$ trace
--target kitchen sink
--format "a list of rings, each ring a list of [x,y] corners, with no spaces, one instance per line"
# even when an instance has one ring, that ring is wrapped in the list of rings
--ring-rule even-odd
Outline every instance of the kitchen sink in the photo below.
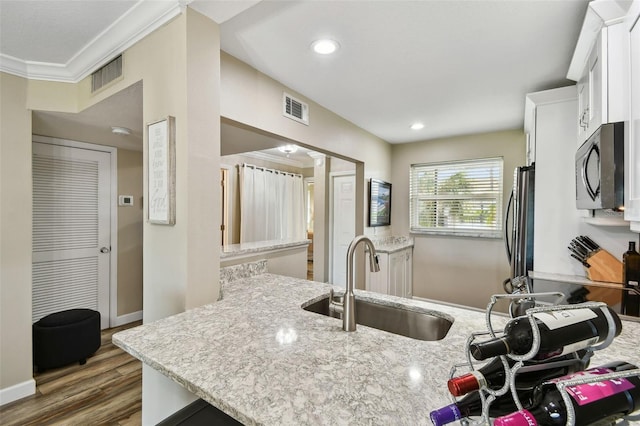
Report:
[[[362,300],[356,296],[355,311],[357,324],[419,340],[430,341],[440,340],[445,337],[454,321],[427,312],[423,312],[407,309],[402,307],[385,305],[371,300]],[[329,296],[302,307],[304,310],[340,319],[342,318],[342,314],[330,308]],[[342,302],[342,296],[333,296],[336,302]]]

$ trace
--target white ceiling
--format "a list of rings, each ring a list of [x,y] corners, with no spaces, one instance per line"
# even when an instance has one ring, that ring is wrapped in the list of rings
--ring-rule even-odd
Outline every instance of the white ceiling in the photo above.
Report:
[[[346,1],[228,1],[197,0],[183,2],[220,23],[222,49],[368,131],[394,144],[441,137],[522,127],[525,93],[574,84],[565,78],[587,6],[587,0],[552,0]],[[19,75],[62,81],[77,81],[180,12],[181,2],[174,0],[103,1],[45,0],[18,1],[0,0],[0,69]],[[330,37],[339,41],[341,47],[333,57],[318,57],[308,47],[318,37]],[[424,121],[425,129],[411,131],[408,126],[415,121]],[[105,116],[108,125],[118,125]]]
[[[565,78],[587,6],[587,1],[466,1],[312,1],[298,2],[264,1],[221,25],[222,49],[361,127],[389,142],[409,142],[440,137],[523,127],[525,93],[573,84]],[[330,36],[342,45],[335,55],[326,58],[316,55],[309,48],[314,39]],[[416,120],[426,124],[422,131],[412,131],[409,127]]]

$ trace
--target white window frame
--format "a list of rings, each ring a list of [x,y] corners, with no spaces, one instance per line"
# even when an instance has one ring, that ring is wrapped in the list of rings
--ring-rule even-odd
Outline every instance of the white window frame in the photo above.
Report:
[[[504,162],[502,157],[488,158],[431,163],[411,164],[410,169],[410,219],[410,232],[418,234],[445,235],[471,237],[502,238],[503,218]],[[495,207],[492,223],[488,224],[481,222],[474,223],[470,220],[456,219],[445,214],[441,214],[444,203],[452,201],[471,202],[480,203],[484,200]],[[438,194],[438,189],[445,179],[438,181],[438,176],[445,176],[449,177],[461,172],[473,170],[479,171],[485,168],[494,170],[490,177],[480,176],[476,179],[465,177],[470,183],[471,192]],[[434,202],[433,214],[427,218],[432,220],[432,226],[420,224],[420,213],[417,209],[426,202]],[[419,175],[430,174],[437,184],[429,188],[417,185]]]

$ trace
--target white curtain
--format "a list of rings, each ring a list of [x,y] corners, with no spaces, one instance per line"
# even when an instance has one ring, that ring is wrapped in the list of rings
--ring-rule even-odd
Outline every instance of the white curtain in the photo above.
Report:
[[[305,238],[304,228],[304,196],[303,177],[300,175],[262,168],[247,164],[243,164],[240,168],[240,209],[241,213],[240,226],[240,242],[248,242],[278,240],[301,240]]]

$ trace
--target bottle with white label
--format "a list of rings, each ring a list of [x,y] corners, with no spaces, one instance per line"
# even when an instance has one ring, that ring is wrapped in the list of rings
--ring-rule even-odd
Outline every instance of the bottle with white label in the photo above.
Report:
[[[565,387],[569,396],[575,416],[574,426],[585,426],[613,416],[624,416],[640,409],[640,376],[631,376],[625,378],[597,381],[591,383]],[[563,426],[567,424],[567,407],[555,383],[560,380],[566,380],[579,378],[596,377],[600,375],[636,369],[634,365],[624,362],[615,362],[596,368],[558,378],[537,387],[533,390],[532,404],[525,409],[495,419],[493,425],[498,426]]]
[[[535,321],[540,332],[540,344],[534,359],[546,359],[559,356],[595,345],[607,338],[609,331],[609,323],[603,310],[608,310],[614,321],[616,337],[620,334],[622,327],[619,317],[610,307],[592,307],[541,312],[533,314]],[[487,341],[470,344],[471,355],[478,361],[505,354],[524,355],[531,351],[533,343],[533,330],[528,316],[522,316],[513,319],[508,322],[504,330],[504,335]]]

